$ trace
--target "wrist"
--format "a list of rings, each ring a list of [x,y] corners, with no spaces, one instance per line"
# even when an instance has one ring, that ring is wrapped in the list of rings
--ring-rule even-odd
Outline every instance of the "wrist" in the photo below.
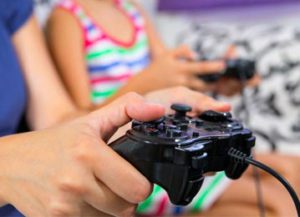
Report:
[[[13,158],[11,157],[13,152],[13,147],[15,142],[13,137],[11,136],[8,136],[4,137],[0,137],[0,188],[0,207],[7,205],[9,200],[8,198],[10,194],[12,194],[9,189],[9,184],[8,178],[9,174],[7,174],[13,170],[11,166],[14,163],[10,161],[12,160],[10,159],[17,159],[17,157]]]

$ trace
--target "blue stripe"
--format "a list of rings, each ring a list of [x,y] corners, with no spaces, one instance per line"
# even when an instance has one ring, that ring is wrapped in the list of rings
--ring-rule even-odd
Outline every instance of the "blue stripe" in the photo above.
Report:
[[[183,213],[183,208],[179,206],[175,206],[174,209],[174,213],[172,214],[176,215],[179,215]]]
[[[120,61],[115,62],[105,65],[99,65],[89,66],[88,69],[90,73],[92,73],[102,71],[107,71],[111,69],[113,67],[121,66],[124,65],[130,68],[137,66],[137,65],[146,66],[148,65],[150,61],[150,57],[149,54],[146,54],[146,55],[138,60],[130,62]]]
[[[132,18],[136,20],[136,19],[141,17],[140,13],[136,12],[136,13],[130,15]]]
[[[92,24],[89,25],[85,27],[87,31],[90,31],[95,29],[95,26]]]

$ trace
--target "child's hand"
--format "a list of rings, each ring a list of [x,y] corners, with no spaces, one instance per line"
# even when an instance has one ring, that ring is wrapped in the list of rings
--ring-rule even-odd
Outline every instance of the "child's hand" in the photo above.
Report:
[[[201,79],[197,78],[197,75],[213,73],[217,73],[223,70],[225,66],[224,61],[204,61],[202,62],[186,61],[195,59],[195,54],[191,50],[184,46],[178,48],[170,51],[166,51],[158,57],[155,58],[150,66],[138,76],[143,77],[143,84],[146,85],[151,86],[153,90],[175,86],[185,86],[198,91],[207,91],[212,89],[213,85],[205,83]]]
[[[213,110],[221,112],[228,112],[231,108],[230,104],[223,102],[218,101],[204,94],[199,92],[193,91],[185,87],[180,86],[174,87],[166,89],[155,91],[149,93],[144,97],[150,102],[160,104],[165,107],[167,113],[172,112],[170,108],[171,104],[177,103],[186,104],[192,107],[192,111],[189,115],[198,115],[205,111],[209,110]]]
[[[240,81],[236,79],[223,77],[215,83],[213,92],[214,91],[219,94],[221,94],[227,96],[232,96],[240,93],[244,86],[250,87],[254,87],[258,86],[261,82],[261,77],[256,73],[252,78],[244,83],[244,84]],[[224,56],[224,59],[234,59],[238,57],[236,47],[232,44],[227,50],[227,51]]]

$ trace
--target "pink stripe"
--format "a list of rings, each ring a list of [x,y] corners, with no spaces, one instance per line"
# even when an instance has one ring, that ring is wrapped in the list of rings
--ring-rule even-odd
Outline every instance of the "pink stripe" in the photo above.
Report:
[[[101,41],[102,40],[108,39],[106,38],[108,37],[104,34],[101,34],[101,36],[93,40],[89,40],[87,36],[85,39],[85,48],[88,49],[93,46],[94,46],[94,44]],[[86,32],[86,34],[88,34],[87,30],[85,30]]]
[[[118,81],[126,79],[128,79],[133,75],[128,73],[123,75],[117,76],[105,76],[98,78],[92,78],[90,82],[92,83],[90,84],[94,84],[104,82],[111,82]]]
[[[108,35],[102,34],[101,36],[92,41],[87,39],[87,38],[86,36],[85,43],[85,49],[89,49],[91,47],[95,45],[95,43],[101,42],[101,40],[106,40],[110,41],[110,39],[106,36]],[[145,30],[145,28],[143,27],[135,27],[136,34],[138,35],[140,32]],[[86,34],[88,34],[87,32]]]
[[[169,198],[167,198],[169,197],[165,194],[163,198],[162,198],[157,211],[156,216],[160,216],[163,215],[164,212],[168,203]]]

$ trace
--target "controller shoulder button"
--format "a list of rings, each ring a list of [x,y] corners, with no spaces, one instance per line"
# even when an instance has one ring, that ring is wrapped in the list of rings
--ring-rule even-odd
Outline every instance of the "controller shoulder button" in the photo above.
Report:
[[[218,112],[210,110],[208,111],[207,111],[201,114],[199,117],[200,118],[203,120],[213,122],[219,122],[232,121],[232,117],[231,113],[227,112],[223,113],[222,112]]]

